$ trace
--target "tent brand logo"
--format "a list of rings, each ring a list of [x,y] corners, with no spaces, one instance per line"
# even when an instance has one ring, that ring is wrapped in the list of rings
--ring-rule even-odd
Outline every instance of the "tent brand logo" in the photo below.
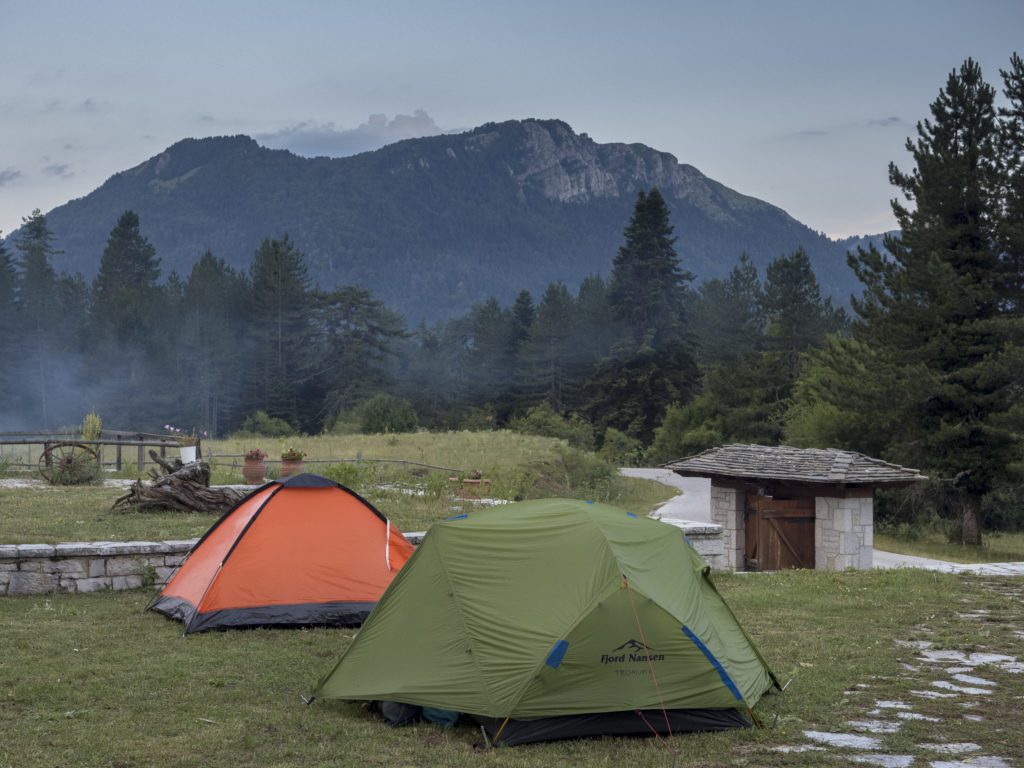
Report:
[[[665,654],[656,652],[656,650],[634,639],[630,639],[608,653],[602,654],[600,664],[616,664],[634,662],[650,662],[661,661],[665,660]]]

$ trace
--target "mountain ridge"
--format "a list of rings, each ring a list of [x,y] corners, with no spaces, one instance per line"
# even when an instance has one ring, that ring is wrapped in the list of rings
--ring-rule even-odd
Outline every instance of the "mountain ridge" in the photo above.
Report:
[[[728,188],[672,155],[640,144],[598,143],[559,120],[527,119],[488,123],[464,133],[406,139],[370,152],[339,158],[306,158],[281,149],[269,149],[245,135],[181,140],[138,165],[115,174],[91,193],[54,209],[46,215],[62,254],[54,259],[55,267],[93,277],[110,230],[123,210],[133,209],[162,262],[165,277],[172,269],[184,276],[207,248],[236,268],[246,269],[262,238],[288,235],[306,256],[314,282],[326,289],[346,283],[365,286],[412,321],[444,319],[464,313],[472,303],[492,296],[507,302],[523,287],[538,295],[551,280],[561,280],[573,287],[589,274],[607,274],[639,191],[659,186],[671,210],[682,266],[704,279],[725,276],[745,250],[762,272],[768,262],[801,246],[808,252],[823,290],[843,304],[858,286],[845,261],[845,247],[799,222],[779,207]]]

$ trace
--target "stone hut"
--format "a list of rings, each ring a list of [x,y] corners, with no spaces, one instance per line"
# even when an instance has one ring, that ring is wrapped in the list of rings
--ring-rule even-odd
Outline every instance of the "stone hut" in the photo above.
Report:
[[[792,568],[813,568],[821,570],[865,569],[873,567],[873,493],[876,487],[902,487],[927,478],[917,471],[853,452],[837,450],[731,444],[663,465],[682,476],[711,478],[710,521],[723,527],[726,566],[731,570],[774,570]]]

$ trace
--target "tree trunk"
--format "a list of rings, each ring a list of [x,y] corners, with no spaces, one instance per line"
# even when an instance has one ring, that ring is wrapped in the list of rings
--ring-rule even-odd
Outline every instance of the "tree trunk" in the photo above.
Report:
[[[961,543],[972,546],[980,546],[982,542],[980,524],[980,512],[981,500],[979,496],[962,492],[958,514],[958,519],[960,526]]]
[[[113,510],[134,511],[168,509],[192,512],[225,513],[247,494],[233,488],[209,488],[210,468],[208,463],[201,461],[184,464],[178,459],[163,459],[153,450],[149,450],[150,457],[166,472],[162,475],[151,469],[152,482],[138,481],[132,485],[128,493],[116,500],[112,506]]]

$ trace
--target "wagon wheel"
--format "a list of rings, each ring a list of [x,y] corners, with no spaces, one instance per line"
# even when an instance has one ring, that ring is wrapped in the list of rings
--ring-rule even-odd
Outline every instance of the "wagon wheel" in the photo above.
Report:
[[[83,444],[70,442],[62,442],[47,445],[39,459],[39,472],[52,485],[75,485],[89,482],[97,477],[100,471],[100,463],[99,452],[91,447]]]

